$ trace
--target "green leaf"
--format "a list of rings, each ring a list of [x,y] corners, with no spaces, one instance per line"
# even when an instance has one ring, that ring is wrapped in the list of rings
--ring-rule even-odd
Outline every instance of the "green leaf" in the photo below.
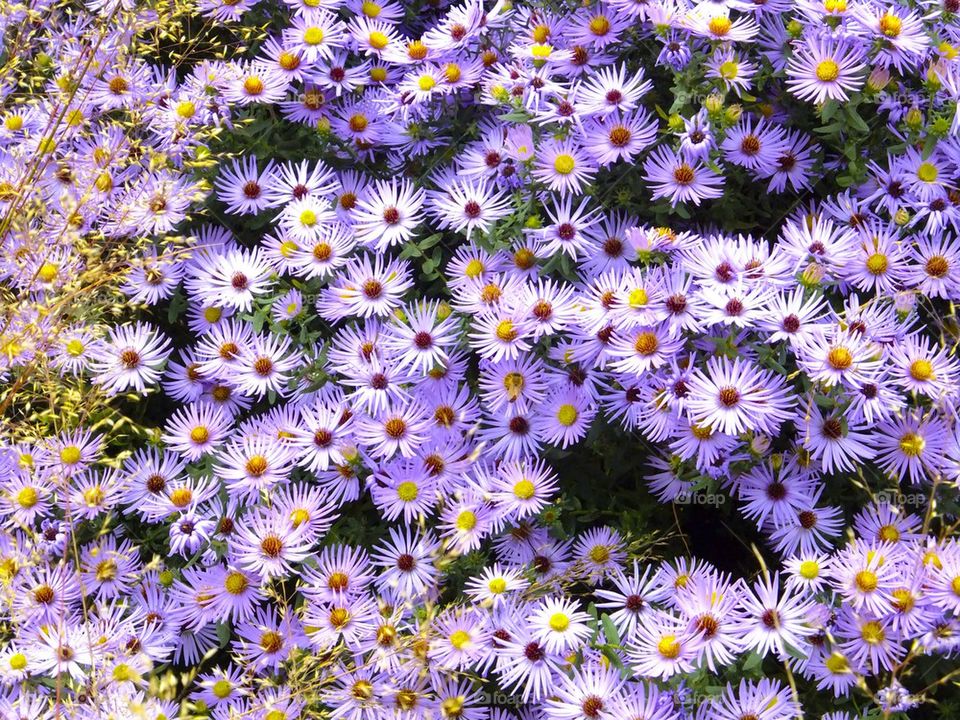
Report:
[[[616,646],[620,646],[620,640],[618,630],[609,615],[603,614],[601,617],[601,621],[606,641],[611,645]]]
[[[437,244],[443,237],[442,233],[436,233],[429,236],[418,244],[423,251]]]
[[[763,657],[755,651],[752,651],[748,656],[743,666],[744,672],[751,672],[759,669],[762,664]]]
[[[870,128],[864,120],[859,115],[855,108],[849,107],[847,111],[847,116],[852,126],[863,133],[869,133]]]
[[[219,644],[223,648],[228,646],[231,636],[231,629],[229,624],[225,622],[217,622],[216,631]]]

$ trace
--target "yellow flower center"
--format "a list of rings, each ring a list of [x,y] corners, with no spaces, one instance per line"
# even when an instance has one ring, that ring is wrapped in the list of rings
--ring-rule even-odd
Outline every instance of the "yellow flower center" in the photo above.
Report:
[[[634,346],[637,353],[642,356],[649,356],[654,354],[657,350],[659,346],[659,342],[655,333],[648,331],[644,331],[639,334],[634,342]]]
[[[825,667],[833,674],[844,674],[850,671],[849,665],[845,657],[841,653],[833,652],[824,662]]]
[[[312,46],[318,45],[324,41],[324,33],[322,29],[314,26],[315,27],[310,27],[305,30],[303,36],[303,40],[305,44]]]
[[[594,562],[598,564],[602,564],[608,562],[611,556],[610,548],[604,545],[595,545],[590,550],[588,554],[589,558]]]
[[[628,300],[630,307],[636,308],[645,306],[648,302],[648,294],[644,288],[635,288],[629,293]]]
[[[556,172],[562,175],[567,175],[573,172],[575,165],[575,160],[570,154],[562,153],[556,156],[553,165]]]
[[[728,17],[720,16],[714,18],[709,21],[708,26],[709,31],[712,35],[720,37],[725,36],[730,30],[732,26],[731,20]]]
[[[404,502],[411,502],[417,499],[419,492],[418,487],[415,482],[409,481],[403,481],[397,487],[397,495],[400,500]]]
[[[477,518],[475,513],[469,510],[465,510],[460,512],[456,520],[456,527],[462,531],[472,531],[476,526],[477,522]]]
[[[572,404],[563,404],[559,409],[557,415],[557,419],[560,424],[565,427],[570,427],[575,423],[578,417],[577,409]]]
[[[118,569],[117,562],[111,559],[106,559],[97,564],[95,571],[95,577],[100,582],[106,582],[116,579]]]
[[[819,565],[816,561],[810,560],[802,562],[799,567],[799,573],[804,579],[811,580],[817,578],[820,570]]]
[[[908,432],[902,436],[899,442],[899,447],[904,454],[910,457],[917,457],[922,453],[925,447],[925,441],[923,437],[913,432]]]
[[[933,366],[929,360],[923,359],[917,359],[912,362],[909,368],[909,372],[912,378],[918,381],[924,382],[933,379],[934,375]]]
[[[383,33],[378,31],[374,31],[369,36],[369,43],[375,50],[381,50],[387,46],[389,42],[389,38]]]
[[[936,181],[939,172],[936,166],[929,162],[923,162],[918,167],[916,172],[917,176],[922,182],[929,183]]]
[[[225,679],[220,679],[214,683],[212,690],[213,694],[219,699],[225,699],[232,693],[233,689],[231,682]]]
[[[45,283],[51,282],[56,278],[58,271],[58,265],[47,262],[42,264],[38,272],[38,276],[41,281]]]
[[[175,111],[177,115],[185,119],[190,119],[196,114],[196,107],[194,103],[190,101],[182,101],[177,104]]]
[[[873,253],[868,258],[866,262],[866,267],[869,272],[874,275],[882,275],[888,270],[888,261],[887,256],[881,253]]]
[[[681,646],[674,635],[664,635],[659,641],[657,645],[657,650],[661,657],[668,659],[676,659],[680,654]]]
[[[507,587],[507,583],[505,579],[497,577],[490,580],[488,584],[488,589],[491,594],[499,595],[506,591]]]
[[[823,82],[833,82],[839,77],[840,71],[839,65],[833,59],[827,59],[822,61],[816,66],[815,73],[817,79]]]
[[[444,68],[444,75],[447,82],[451,84],[458,82],[462,75],[461,67],[455,63],[447,63]]]
[[[259,644],[262,649],[266,652],[272,654],[279,652],[283,646],[283,639],[281,635],[274,631],[266,631],[261,636]]]
[[[24,509],[29,509],[35,506],[39,501],[39,495],[36,489],[28,486],[29,487],[24,487],[17,493],[16,498],[17,503]]]
[[[511,400],[515,400],[521,394],[525,384],[524,376],[518,372],[508,372],[503,379],[503,384],[508,396]]]
[[[887,524],[881,527],[878,533],[879,539],[888,542],[897,542],[900,538],[900,533],[896,526]]]
[[[498,323],[495,332],[497,338],[505,342],[510,342],[514,340],[518,337],[518,333],[511,320],[503,320]]]
[[[260,78],[253,76],[246,78],[243,83],[243,87],[247,94],[252,95],[260,95],[264,90],[264,84]]]
[[[170,501],[175,507],[182,508],[190,504],[193,498],[193,492],[188,488],[184,487],[175,489],[170,495]]]
[[[853,357],[851,352],[845,347],[832,348],[828,353],[827,360],[830,366],[836,370],[842,371],[850,368],[853,362]]]
[[[553,46],[549,44],[540,44],[532,46],[531,51],[535,62],[540,61],[542,62],[548,59],[552,52]]]
[[[874,645],[882,643],[885,638],[885,633],[880,623],[872,620],[865,623],[861,626],[861,638],[868,644]]]
[[[291,71],[297,69],[300,65],[300,60],[299,56],[293,53],[284,51],[278,57],[278,63],[284,70]]]
[[[305,508],[296,508],[290,514],[291,524],[296,528],[309,521],[310,519],[310,514]]]
[[[80,461],[81,457],[81,452],[79,448],[71,445],[63,448],[60,452],[60,459],[63,464],[68,465],[73,465]]]
[[[86,489],[83,493],[84,503],[91,508],[96,508],[103,504],[106,496],[104,490],[99,485]]]
[[[860,591],[866,593],[873,592],[877,587],[878,583],[878,579],[875,573],[869,570],[861,570],[855,577],[855,584]]]
[[[484,264],[478,259],[473,258],[468,262],[464,270],[465,275],[470,278],[476,278],[484,272],[485,268]]]
[[[727,80],[734,80],[738,75],[739,68],[737,62],[733,60],[728,60],[721,64],[718,69],[721,77]]]
[[[421,91],[428,92],[434,88],[436,84],[436,80],[432,77],[428,75],[424,75],[418,79],[418,86]]]
[[[535,487],[533,483],[526,479],[518,481],[514,486],[513,491],[516,497],[522,500],[528,500],[534,496],[535,492]]]
[[[123,682],[131,680],[139,676],[127,663],[121,663],[114,667],[112,674],[114,681]]]
[[[381,6],[376,3],[369,0],[367,0],[361,4],[361,10],[364,15],[370,18],[375,18],[379,16],[382,10]]]
[[[460,695],[453,697],[449,697],[443,700],[441,704],[441,716],[453,720],[462,717],[466,700],[464,696]]]
[[[101,171],[98,175],[95,181],[95,187],[101,192],[109,192],[114,186],[112,175],[107,171]]]
[[[560,632],[564,632],[570,626],[570,620],[568,616],[560,611],[552,615],[549,619],[549,626],[553,631]]]
[[[608,18],[603,15],[598,15],[593,17],[589,23],[589,28],[592,34],[599,36],[604,36],[611,30],[611,24]]]
[[[893,606],[900,612],[909,612],[915,605],[915,598],[908,588],[900,588],[893,591],[892,595],[893,597]]]
[[[706,440],[712,437],[713,433],[712,429],[708,426],[704,425],[694,424],[691,427],[691,431],[697,440]]]
[[[222,309],[217,307],[210,307],[204,309],[203,314],[204,319],[209,323],[215,323],[220,320],[222,313]]]
[[[889,38],[895,38],[900,35],[902,28],[902,19],[888,12],[882,15],[879,21],[879,28],[882,34]]]
[[[246,590],[249,585],[249,582],[246,576],[242,573],[238,571],[233,571],[228,574],[224,582],[224,586],[228,593],[235,595],[240,595]]]
[[[12,655],[9,660],[10,669],[17,671],[22,670],[28,665],[26,656],[22,653],[19,652]]]
[[[471,640],[470,636],[466,631],[458,630],[450,635],[449,640],[452,646],[458,650],[461,650],[469,644]]]
[[[368,126],[369,122],[365,115],[357,113],[350,117],[348,123],[349,127],[353,132],[360,133],[364,131]]]

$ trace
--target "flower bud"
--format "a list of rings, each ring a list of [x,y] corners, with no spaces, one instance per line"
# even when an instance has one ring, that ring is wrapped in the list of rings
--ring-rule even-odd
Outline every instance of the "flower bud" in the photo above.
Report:
[[[764,455],[769,449],[771,445],[771,439],[768,435],[758,434],[752,438],[750,445],[751,452],[757,455]]]
[[[723,107],[723,97],[718,94],[712,93],[705,99],[705,107],[709,113],[717,113],[721,111]]]
[[[917,130],[922,127],[924,120],[923,113],[917,108],[912,108],[906,113],[905,121],[908,127],[913,130]]]
[[[724,115],[726,121],[731,124],[736,123],[739,119],[742,113],[742,106],[736,104],[726,108]]]
[[[916,293],[906,291],[902,291],[894,294],[893,299],[895,309],[900,313],[908,313],[916,307],[917,303]]]
[[[800,279],[801,284],[807,287],[814,287],[820,284],[825,276],[825,272],[822,266],[816,262],[811,262],[804,270]]]
[[[867,79],[867,89],[873,92],[878,92],[884,89],[890,81],[890,72],[885,68],[878,67],[873,69]]]

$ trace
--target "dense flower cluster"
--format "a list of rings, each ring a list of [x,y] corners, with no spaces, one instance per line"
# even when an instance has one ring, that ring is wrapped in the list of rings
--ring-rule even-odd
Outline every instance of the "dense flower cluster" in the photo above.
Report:
[[[603,3],[200,0],[196,7],[107,0],[0,5],[5,52],[0,95],[0,273],[5,311],[0,337],[4,421],[0,447],[1,717],[341,719],[346,720],[783,720],[802,716],[852,720],[866,707],[887,717],[923,703],[953,680],[960,633],[960,550],[952,522],[960,473],[960,377],[952,303],[960,298],[960,8],[955,0],[883,3],[870,0],[613,0]],[[688,554],[652,559],[622,527],[575,519],[564,492],[597,479],[563,472],[565,460],[604,437],[638,455],[652,503],[717,505],[758,538],[729,548],[761,566],[749,575]]]

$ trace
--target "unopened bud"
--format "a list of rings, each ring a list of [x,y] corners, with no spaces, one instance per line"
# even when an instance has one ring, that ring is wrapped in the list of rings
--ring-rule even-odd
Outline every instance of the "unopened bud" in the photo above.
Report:
[[[822,281],[825,275],[825,272],[823,268],[819,263],[811,262],[804,270],[801,276],[800,282],[805,286],[812,287],[819,285]]]
[[[878,67],[872,70],[867,80],[867,89],[873,92],[878,92],[884,89],[890,81],[890,73],[886,68]]]
[[[705,101],[705,106],[709,113],[717,113],[721,111],[723,107],[723,97],[718,94],[710,94]]]
[[[922,127],[924,120],[923,113],[917,108],[913,108],[906,113],[905,121],[908,127],[913,130],[917,130]]]

